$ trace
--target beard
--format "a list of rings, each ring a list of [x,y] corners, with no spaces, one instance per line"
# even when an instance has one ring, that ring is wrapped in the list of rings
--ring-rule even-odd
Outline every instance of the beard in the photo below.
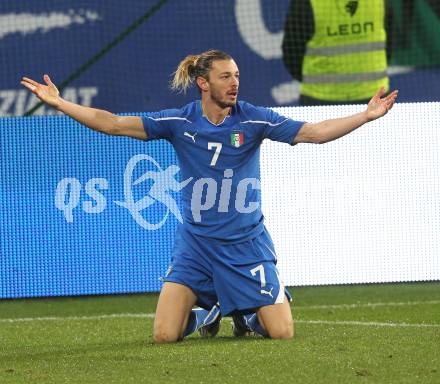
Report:
[[[222,109],[224,109],[235,106],[237,100],[231,101],[223,100],[221,94],[214,89],[211,89],[211,100],[218,106]]]

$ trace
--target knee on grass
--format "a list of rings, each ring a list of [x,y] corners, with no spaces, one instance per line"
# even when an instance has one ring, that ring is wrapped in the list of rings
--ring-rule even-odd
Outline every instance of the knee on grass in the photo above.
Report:
[[[155,343],[171,343],[180,341],[182,338],[180,332],[172,331],[159,327],[155,327],[153,334],[153,339]]]
[[[293,322],[286,322],[281,324],[279,323],[267,329],[268,334],[271,339],[285,340],[289,340],[293,339],[294,335],[294,329]]]

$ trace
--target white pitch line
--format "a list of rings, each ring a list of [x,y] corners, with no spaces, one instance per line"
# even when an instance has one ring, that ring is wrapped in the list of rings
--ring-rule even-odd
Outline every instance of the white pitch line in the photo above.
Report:
[[[295,323],[313,324],[328,325],[349,325],[360,326],[383,327],[401,327],[405,328],[409,327],[418,328],[440,328],[440,324],[411,323],[404,323],[372,322],[350,321],[339,321],[317,320],[296,320]]]
[[[343,309],[360,308],[364,308],[368,307],[372,308],[379,307],[384,307],[391,306],[389,307],[404,306],[429,305],[433,305],[440,304],[440,300],[435,300],[431,301],[420,301],[398,302],[389,302],[367,303],[341,304],[333,305],[322,305],[300,306],[293,306],[293,308],[304,309]]]
[[[33,321],[54,321],[95,320],[117,318],[154,318],[154,313],[143,314],[124,313],[120,314],[99,315],[93,316],[79,316],[57,317],[41,317],[19,318],[12,318],[0,319],[0,323],[30,322]],[[374,308],[376,307],[397,306],[433,305],[440,304],[440,300],[435,300],[431,301],[388,302],[347,304],[304,306],[294,306],[294,309],[347,309],[367,307]]]
[[[140,314],[132,313],[122,313],[120,314],[97,315],[93,316],[82,316],[50,317],[46,317],[12,318],[0,319],[0,323],[8,323],[40,321],[71,321],[94,320],[98,320],[118,318],[154,318],[155,314],[153,313],[138,313]]]
[[[57,317],[46,317],[24,318],[18,318],[0,319],[0,323],[14,323],[40,321],[77,321],[100,320],[120,318],[134,318],[149,319],[154,318],[155,314],[151,313],[141,314],[143,313],[123,313],[119,314],[100,315],[92,316],[79,316]],[[408,323],[397,323],[371,322],[349,321],[339,321],[317,320],[295,320],[295,323],[329,325],[348,325],[382,327],[401,327],[430,328],[440,328],[440,324]]]

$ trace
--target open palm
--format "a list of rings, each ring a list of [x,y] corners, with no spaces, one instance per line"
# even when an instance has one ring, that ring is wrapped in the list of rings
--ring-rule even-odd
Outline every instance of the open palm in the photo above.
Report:
[[[29,78],[25,77],[22,78],[21,84],[27,88],[33,93],[42,101],[51,106],[55,108],[59,106],[61,99],[59,95],[59,92],[57,88],[51,81],[47,74],[42,77],[47,85],[41,84]]]
[[[367,116],[370,121],[374,120],[383,116],[392,108],[396,99],[398,92],[397,90],[391,92],[388,96],[382,97],[384,94],[384,88],[382,87],[372,98],[369,102],[367,108]]]

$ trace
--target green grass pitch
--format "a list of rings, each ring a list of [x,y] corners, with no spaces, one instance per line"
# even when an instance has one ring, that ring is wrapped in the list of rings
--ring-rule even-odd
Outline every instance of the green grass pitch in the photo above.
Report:
[[[177,344],[155,345],[152,341],[152,327],[157,295],[133,295],[0,301],[0,383],[187,383],[314,383],[440,383],[440,283],[431,283],[339,286],[307,287],[291,289],[295,299],[292,308],[295,321],[295,338],[291,341],[276,341],[253,337],[238,339],[232,337],[229,318],[223,319],[219,335],[213,339],[201,339],[198,335],[194,335]]]

